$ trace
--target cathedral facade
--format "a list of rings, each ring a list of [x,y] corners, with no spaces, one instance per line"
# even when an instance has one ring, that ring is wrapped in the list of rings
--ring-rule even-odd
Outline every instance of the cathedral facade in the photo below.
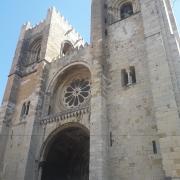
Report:
[[[32,27],[30,23],[23,25],[21,31],[0,110],[0,180],[180,180],[180,40],[172,10],[170,0],[92,0],[91,27],[91,40],[90,44],[85,43],[83,39],[55,8],[50,8],[44,21]]]

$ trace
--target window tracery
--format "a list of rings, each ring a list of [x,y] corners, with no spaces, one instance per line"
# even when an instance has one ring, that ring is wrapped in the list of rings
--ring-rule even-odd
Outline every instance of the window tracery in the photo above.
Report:
[[[88,80],[82,79],[76,79],[72,81],[67,87],[64,92],[64,103],[66,107],[71,107],[69,108],[77,107],[84,103],[89,98],[90,94],[90,82]]]
[[[39,38],[34,41],[33,42],[30,46],[29,49],[30,56],[29,57],[29,64],[36,62],[40,60],[41,45],[41,40],[42,42],[41,38]]]
[[[49,104],[51,107],[51,114],[62,112],[67,110],[71,110],[89,106],[90,101],[91,97],[91,75],[89,69],[83,65],[79,64],[71,66],[64,71],[63,72],[57,79],[55,84],[54,85],[54,89],[52,93],[52,97],[50,100]]]

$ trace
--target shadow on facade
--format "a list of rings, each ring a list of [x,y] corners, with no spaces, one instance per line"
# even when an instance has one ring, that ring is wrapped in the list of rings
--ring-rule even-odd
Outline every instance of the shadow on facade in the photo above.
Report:
[[[42,163],[41,165],[42,169],[42,173],[41,180],[88,180],[89,178],[89,134],[82,129],[83,128],[75,127],[71,127],[65,129],[57,134],[52,140],[49,144],[47,150],[45,159]]]

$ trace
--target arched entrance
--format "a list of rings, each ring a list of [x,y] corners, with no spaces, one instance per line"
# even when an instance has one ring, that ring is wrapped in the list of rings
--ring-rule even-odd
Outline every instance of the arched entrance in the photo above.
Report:
[[[89,178],[89,133],[87,133],[87,131],[80,127],[69,127],[59,132],[49,143],[46,150],[44,160],[42,163],[42,173],[41,180],[88,180]]]

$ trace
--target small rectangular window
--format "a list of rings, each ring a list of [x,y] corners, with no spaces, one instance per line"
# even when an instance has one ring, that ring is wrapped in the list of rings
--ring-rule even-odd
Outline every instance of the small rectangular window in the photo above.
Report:
[[[157,148],[156,141],[152,141],[153,149],[154,154],[157,154]]]
[[[136,82],[136,78],[135,67],[134,66],[130,66],[130,74],[132,82],[132,84],[135,84]]]
[[[23,119],[28,115],[30,106],[30,101],[28,102],[24,102],[22,106],[20,117],[21,117],[21,121]]]
[[[127,86],[128,84],[128,74],[125,69],[122,69],[121,72],[121,80],[122,86]]]

